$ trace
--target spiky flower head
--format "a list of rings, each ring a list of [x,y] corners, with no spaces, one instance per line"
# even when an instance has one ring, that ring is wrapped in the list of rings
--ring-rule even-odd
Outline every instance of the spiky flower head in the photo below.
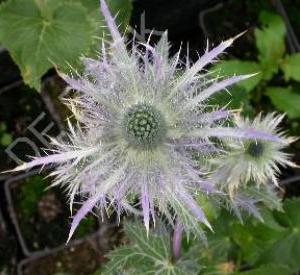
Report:
[[[53,185],[61,185],[67,188],[71,206],[76,195],[82,195],[86,200],[73,218],[69,239],[82,218],[96,206],[103,210],[115,209],[118,215],[124,210],[136,213],[138,209],[132,203],[138,202],[147,230],[151,219],[155,222],[156,213],[160,213],[171,222],[177,217],[186,230],[194,230],[201,234],[199,221],[211,227],[203,211],[194,199],[195,191],[210,195],[216,188],[201,176],[208,171],[204,167],[200,167],[193,157],[194,152],[204,155],[218,151],[222,139],[270,140],[281,143],[281,139],[262,129],[257,131],[254,125],[235,127],[230,127],[224,123],[230,114],[226,109],[216,109],[208,111],[207,100],[216,93],[224,90],[229,86],[252,76],[250,75],[235,76],[225,79],[213,79],[208,72],[200,73],[204,67],[210,63],[228,47],[233,43],[234,39],[229,39],[203,55],[196,63],[190,66],[189,62],[184,63],[179,59],[180,51],[169,59],[169,45],[166,32],[154,48],[149,42],[145,44],[136,44],[134,40],[131,50],[127,51],[125,40],[120,34],[104,0],[101,0],[101,7],[111,34],[111,42],[103,42],[100,60],[84,58],[85,72],[76,78],[61,75],[71,88],[77,91],[77,97],[67,100],[79,124],[75,127],[69,124],[69,141],[54,141],[55,148],[52,155],[36,159],[15,169],[17,171],[40,165],[55,164],[57,168],[51,173],[55,178]]]
[[[244,118],[237,114],[234,117],[234,121],[239,128],[254,128],[265,132],[276,137],[280,138],[283,142],[275,142],[271,140],[228,140],[224,142],[224,147],[227,149],[225,154],[211,161],[216,165],[217,169],[215,174],[216,181],[229,188],[230,194],[234,194],[235,190],[241,186],[243,187],[250,182],[251,184],[258,185],[267,184],[271,181],[278,187],[278,182],[277,178],[280,173],[280,167],[295,166],[290,160],[291,156],[282,150],[288,146],[296,139],[292,137],[286,137],[284,133],[277,127],[285,116],[272,113],[270,113],[263,117],[260,113],[252,122],[248,118]]]

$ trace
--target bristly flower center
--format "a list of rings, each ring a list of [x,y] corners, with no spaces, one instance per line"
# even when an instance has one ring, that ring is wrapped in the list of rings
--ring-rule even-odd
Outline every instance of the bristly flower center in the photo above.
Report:
[[[251,142],[248,146],[246,150],[247,153],[251,156],[255,158],[259,158],[263,153],[264,151],[264,147],[262,143],[257,141],[258,142],[253,141],[255,142]]]
[[[155,147],[162,141],[165,136],[166,132],[166,126],[165,121],[160,111],[154,107],[147,104],[141,103],[133,106],[126,112],[124,117],[123,124],[123,131],[130,146],[137,147],[145,149],[150,149]]]

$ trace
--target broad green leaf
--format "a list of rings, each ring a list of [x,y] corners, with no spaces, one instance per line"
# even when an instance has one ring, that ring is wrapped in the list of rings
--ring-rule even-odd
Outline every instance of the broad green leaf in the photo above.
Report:
[[[208,237],[208,243],[207,250],[210,255],[214,255],[213,259],[223,260],[227,259],[229,251],[232,245],[231,241],[232,233],[232,226],[236,223],[240,223],[234,216],[224,209],[222,209],[217,219],[213,220],[212,225],[215,232],[208,232],[207,239]]]
[[[170,249],[170,245],[167,241],[165,244],[164,240],[165,236],[164,235],[165,232],[152,232],[148,237],[144,225],[141,223],[131,224],[127,223],[125,226],[125,233],[129,239],[135,242],[135,244],[140,250],[145,252],[153,258],[162,259],[167,259],[171,257]]]
[[[117,248],[108,255],[108,257],[110,260],[106,267],[105,274],[113,274],[121,270],[135,270],[134,274],[143,274],[143,272],[152,270],[153,268],[153,273],[155,273],[155,268],[159,269],[159,267],[162,263],[166,263],[171,260],[170,247],[170,241],[165,241],[163,235],[155,234],[152,232],[147,237],[147,232],[142,224],[134,223],[126,223],[124,227],[125,233],[131,244]]]
[[[282,236],[285,231],[285,229],[277,223],[273,216],[272,210],[274,209],[282,211],[282,203],[271,186],[262,186],[258,187],[254,185],[250,184],[238,190],[244,198],[254,198],[257,202],[257,208],[263,221],[249,217],[245,217],[243,224],[235,222],[232,226],[231,234],[234,241],[240,248],[240,256],[251,265],[258,259],[261,253],[263,253],[265,247],[271,245]]]
[[[288,56],[286,56],[281,65],[281,67],[284,73],[285,78],[287,81],[291,79],[298,81],[300,81],[300,53],[299,53]]]
[[[54,64],[59,67],[64,66],[70,63],[76,62],[81,55],[87,53],[92,43],[93,26],[87,15],[86,10],[82,5],[65,1],[55,0],[42,1],[42,0],[11,0],[2,4],[0,8],[0,41],[9,51],[14,60],[20,68],[25,83],[34,88],[40,91],[40,79]]]
[[[160,223],[156,224],[156,231],[151,230],[148,236],[143,223],[126,223],[124,227],[125,234],[131,243],[117,248],[108,254],[109,261],[105,267],[105,270],[103,274],[135,274],[139,275],[148,274],[166,274],[181,275],[195,272],[201,270],[196,260],[190,257],[183,256],[179,261],[175,262],[172,260],[171,243],[169,234],[164,227]]]
[[[300,93],[298,93],[288,88],[278,87],[268,87],[266,91],[266,95],[270,98],[273,104],[279,111],[286,112],[289,118],[293,119],[298,118],[300,118]]]
[[[233,227],[234,224],[239,223],[233,215],[223,209],[217,219],[213,220],[212,225],[214,232],[207,232],[208,245],[205,247],[201,244],[194,243],[190,251],[196,251],[197,246],[200,254],[200,264],[202,264],[204,272],[199,274],[231,274],[230,270],[232,271],[238,268],[237,264],[233,263],[232,259],[233,259],[238,251],[237,247],[234,243],[232,239]],[[194,252],[195,256],[197,254]]]
[[[292,274],[290,270],[287,267],[276,264],[270,264],[268,265],[264,265],[254,269],[247,271],[235,273],[233,274],[238,275],[270,275],[268,274],[277,275],[290,275]]]
[[[284,22],[282,18],[278,15],[267,11],[263,11],[260,15],[260,20],[262,24],[262,28],[256,28],[255,30],[256,46],[259,52],[259,60],[261,64],[264,79],[269,80],[273,74],[277,73],[281,59],[285,52],[285,40],[286,30]]]
[[[99,53],[99,48],[101,44],[101,39],[109,35],[108,29],[105,25],[104,17],[101,12],[100,7],[100,0],[71,0],[74,2],[80,2],[87,10],[88,16],[93,21],[94,31],[93,35],[96,39],[93,40],[93,44],[90,50],[89,56],[93,57],[97,57]],[[116,21],[118,25],[121,32],[124,32],[129,24],[132,10],[132,0],[106,0],[107,3],[113,16],[116,16]]]
[[[284,230],[283,228],[277,229],[279,228],[274,228],[269,224],[267,222],[263,223],[259,221],[255,221],[247,220],[244,225],[235,223],[232,228],[232,233],[234,241],[238,244],[242,253],[242,258],[251,264],[254,264],[264,252],[265,247],[273,244],[283,234]]]
[[[248,92],[252,90],[258,85],[262,78],[261,69],[258,63],[250,61],[230,60],[228,61],[223,61],[213,66],[213,70],[216,71],[216,75],[227,76],[245,74],[258,73],[257,75],[250,78],[246,80],[242,81],[237,84],[238,86],[242,87]]]
[[[300,206],[300,198],[296,198],[294,199],[289,199],[284,202],[284,212],[275,212],[274,217],[281,226],[286,227],[292,228],[294,231],[298,231],[299,228],[300,230],[300,210],[299,212]]]
[[[294,272],[298,271],[300,268],[300,236],[299,232],[294,232],[290,230],[286,232],[285,237],[284,237],[276,242],[269,248],[264,251],[261,255],[262,255],[258,263],[271,263],[275,262],[288,265]]]
[[[283,207],[284,209],[284,213],[280,212],[275,212],[274,216],[277,221],[284,229],[284,234],[274,242],[272,246],[266,248],[262,254],[258,262],[264,264],[272,263],[276,262],[276,263],[288,266],[292,271],[296,272],[300,270],[300,215],[299,211],[300,207],[300,198],[292,199],[286,200]]]
[[[119,24],[122,31],[125,31],[126,27],[129,25],[130,21],[130,16],[133,8],[131,0],[108,0],[107,2],[112,11],[112,13],[117,15],[116,19],[118,24]]]
[[[113,16],[116,16],[116,21],[117,23],[120,27],[123,32],[129,23],[132,9],[132,1],[130,0],[106,0],[106,2],[110,9]],[[86,8],[91,19],[96,23],[100,23],[100,24],[104,23],[104,19],[102,14],[100,10],[100,1],[98,0],[71,0],[74,2],[79,2]],[[103,31],[103,25],[98,25],[102,30],[100,31]]]

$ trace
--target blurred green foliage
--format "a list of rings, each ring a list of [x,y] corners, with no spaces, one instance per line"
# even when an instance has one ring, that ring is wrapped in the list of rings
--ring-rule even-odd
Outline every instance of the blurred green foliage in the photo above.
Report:
[[[215,75],[224,75],[258,73],[257,75],[239,84],[231,91],[232,99],[229,105],[232,108],[243,107],[243,114],[252,115],[261,110],[266,111],[272,110],[269,105],[267,110],[262,107],[263,101],[263,97],[268,97],[274,106],[278,111],[285,112],[290,119],[296,119],[300,118],[300,94],[297,87],[297,81],[300,81],[300,54],[289,54],[286,52],[285,41],[287,31],[282,18],[278,15],[269,11],[261,11],[259,17],[261,25],[254,32],[256,48],[257,48],[257,60],[242,60],[234,59],[220,62],[214,66]],[[231,95],[221,94],[216,97],[215,102],[219,103],[230,102]],[[278,79],[282,79],[278,85],[274,85],[274,78]]]
[[[24,219],[26,220],[30,219],[33,215],[37,214],[38,210],[38,202],[42,197],[45,193],[45,189],[49,186],[49,182],[45,181],[42,176],[38,175],[29,178],[25,180],[25,184],[21,185],[19,197],[19,204],[18,206],[21,212]]]
[[[241,223],[227,211],[223,210],[213,219],[214,232],[207,231],[207,245],[200,241],[194,239],[185,241],[182,257],[176,262],[172,257],[170,236],[160,222],[155,229],[148,237],[143,223],[125,223],[124,230],[128,243],[114,250],[108,254],[108,262],[101,274],[145,274],[148,270],[148,274],[154,274],[160,270],[164,274],[239,274],[264,275],[268,274],[279,275],[290,275],[300,270],[300,198],[286,200],[283,205],[283,211],[271,211],[267,209],[262,209],[264,223],[249,217]],[[153,269],[153,273],[149,272]]]
[[[12,135],[7,131],[7,127],[5,123],[4,122],[0,122],[0,145],[4,146],[8,146],[12,141]]]

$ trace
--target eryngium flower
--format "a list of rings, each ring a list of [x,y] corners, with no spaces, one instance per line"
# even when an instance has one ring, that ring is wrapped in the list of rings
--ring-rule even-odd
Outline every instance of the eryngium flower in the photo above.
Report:
[[[291,156],[283,151],[291,143],[296,139],[292,137],[286,137],[284,133],[277,127],[285,116],[272,113],[262,117],[261,113],[253,121],[243,118],[237,113],[234,117],[235,124],[240,128],[253,128],[264,131],[283,140],[281,143],[270,140],[228,140],[223,143],[225,148],[227,149],[227,153],[212,160],[212,162],[216,165],[217,169],[213,177],[215,181],[222,185],[221,189],[228,188],[229,193],[233,198],[238,188],[243,188],[248,184],[260,186],[260,185],[272,182],[277,186],[279,185],[277,178],[280,173],[280,167],[285,167],[289,166],[293,167],[297,166],[289,160]]]
[[[214,186],[202,179],[201,174],[207,172],[204,167],[199,167],[193,157],[193,151],[204,155],[219,149],[212,141],[225,138],[281,141],[266,131],[257,131],[251,126],[243,128],[229,127],[223,124],[230,113],[224,109],[216,109],[206,112],[208,107],[206,103],[211,96],[242,80],[249,78],[252,75],[242,75],[220,80],[211,78],[209,73],[200,74],[201,70],[233,43],[234,39],[227,40],[210,51],[206,51],[202,57],[191,67],[188,61],[185,66],[179,57],[180,52],[169,59],[169,45],[166,32],[154,48],[149,43],[137,45],[133,40],[132,50],[128,52],[124,39],[120,34],[105,2],[101,0],[101,8],[111,35],[111,42],[103,42],[100,60],[84,59],[85,73],[76,79],[61,75],[71,88],[78,91],[77,96],[68,100],[79,125],[75,127],[70,124],[69,141],[53,141],[55,148],[52,155],[36,159],[15,169],[17,171],[40,165],[55,164],[56,168],[51,175],[55,177],[53,185],[63,185],[68,191],[71,207],[76,195],[81,194],[86,200],[73,218],[69,240],[82,218],[96,206],[103,210],[114,208],[119,216],[124,209],[135,213],[137,210],[131,202],[138,200],[141,207],[145,225],[148,231],[151,216],[154,222],[157,210],[172,223],[175,214],[186,230],[194,230],[201,234],[199,221],[210,227],[204,212],[194,199],[195,191],[210,193],[214,191]]]

